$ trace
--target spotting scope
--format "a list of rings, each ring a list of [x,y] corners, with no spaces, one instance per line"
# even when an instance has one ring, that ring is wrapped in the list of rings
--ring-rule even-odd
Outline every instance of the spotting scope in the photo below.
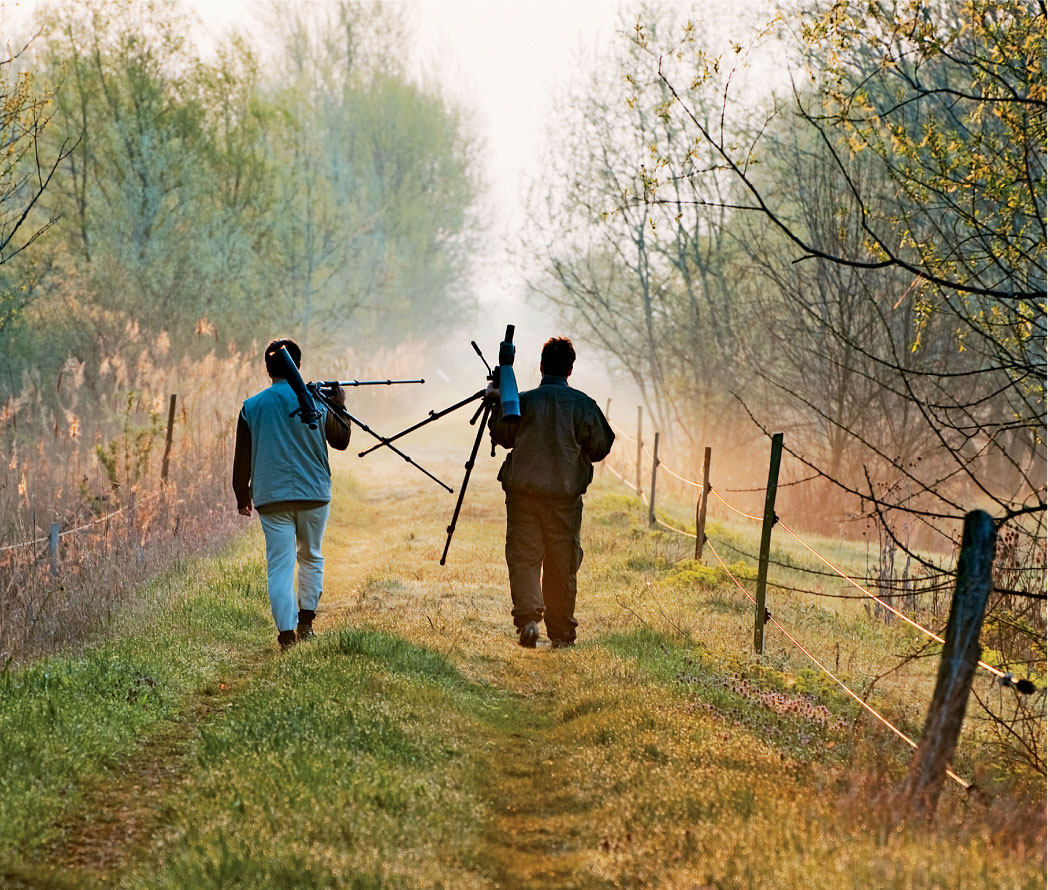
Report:
[[[500,342],[499,357],[499,363],[492,374],[494,387],[499,390],[503,419],[510,422],[519,421],[520,417],[520,409],[519,396],[513,365],[515,354],[515,346],[512,342],[515,326],[507,325],[504,341]]]

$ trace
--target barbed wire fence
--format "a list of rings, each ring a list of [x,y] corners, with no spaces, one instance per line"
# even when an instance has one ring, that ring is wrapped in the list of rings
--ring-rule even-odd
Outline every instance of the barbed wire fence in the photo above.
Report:
[[[762,655],[764,625],[770,624],[813,665],[914,751],[906,789],[915,809],[927,812],[934,810],[942,783],[948,777],[967,791],[974,786],[951,769],[947,762],[953,758],[971,687],[971,674],[978,669],[990,675],[997,687],[1011,687],[1027,696],[1037,691],[1029,678],[1017,679],[1014,675],[979,658],[979,635],[991,585],[995,534],[990,517],[978,510],[967,516],[964,541],[982,534],[981,547],[962,548],[956,573],[943,570],[931,577],[937,589],[953,587],[956,593],[945,633],[937,633],[887,600],[894,594],[884,594],[884,578],[853,577],[815,548],[774,512],[781,433],[773,437],[769,483],[765,489],[751,488],[738,490],[766,493],[765,514],[748,513],[728,500],[708,481],[710,456],[707,448],[701,483],[667,466],[658,455],[658,432],[651,450],[643,443],[641,421],[636,438],[609,421],[618,436],[636,447],[635,482],[627,478],[628,471],[606,460],[602,466],[648,508],[649,525],[695,541],[695,559],[701,559],[704,546],[708,546],[723,573],[754,607],[756,652]],[[920,741],[915,741],[832,671],[766,608],[765,591],[768,586],[797,594],[867,600],[943,647],[937,686]],[[759,555],[748,554],[726,540],[720,543],[757,562],[757,592],[752,595],[706,534],[705,523],[708,495],[737,517],[762,524],[762,544]],[[670,522],[656,511],[659,473],[667,474],[683,487],[698,491],[695,533]],[[827,593],[766,581],[771,564],[802,574],[839,579],[858,594]],[[770,530],[779,526],[793,541],[827,569],[817,569],[769,558]],[[651,462],[651,486],[646,493],[641,485],[643,456]],[[876,583],[881,595],[875,594],[862,581]],[[973,585],[972,565],[982,573]],[[895,596],[915,596],[918,592],[911,589]],[[810,477],[785,484],[802,484],[818,477]]]
[[[233,424],[207,410],[189,413],[183,400],[180,419],[176,421],[177,395],[170,395],[163,448],[139,476],[103,484],[112,488],[101,494],[79,494],[73,507],[56,504],[50,511],[52,519],[37,534],[0,544],[0,672],[17,660],[50,652],[109,619],[114,608],[145,574],[198,551],[214,540],[219,540],[235,521],[224,504],[225,476],[212,470],[231,461]],[[6,532],[9,537],[21,527],[13,522]],[[25,524],[38,527],[34,515]]]

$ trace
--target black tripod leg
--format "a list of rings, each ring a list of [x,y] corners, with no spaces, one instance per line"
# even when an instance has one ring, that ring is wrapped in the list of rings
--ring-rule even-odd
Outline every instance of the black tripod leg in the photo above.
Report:
[[[340,406],[326,400],[325,401],[329,408],[335,411],[337,417],[343,421],[350,421],[358,426],[362,430],[378,440],[383,440],[382,436],[373,430],[363,422]],[[391,445],[387,442],[382,442],[391,450],[411,465],[415,467],[450,493],[454,490],[437,477],[416,462],[409,456],[395,446]]]
[[[360,452],[358,456],[363,457],[372,452],[430,423],[441,418],[463,406],[476,400],[484,398],[486,391],[480,390],[467,398],[445,409],[438,411],[430,411],[427,418],[415,424],[388,437],[380,437],[380,442],[373,446]]]
[[[483,405],[483,411],[474,445],[469,458],[465,465],[465,473],[450,525],[447,530],[447,538],[444,550],[439,565],[445,565],[449,548],[456,526],[470,476],[476,460],[482,438],[487,428],[487,423],[491,410],[491,406],[486,400]]]

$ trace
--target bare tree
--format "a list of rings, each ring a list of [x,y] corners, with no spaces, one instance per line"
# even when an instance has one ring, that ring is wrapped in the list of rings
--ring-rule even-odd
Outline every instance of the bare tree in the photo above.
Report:
[[[964,513],[976,505],[993,508],[1004,546],[997,551],[995,592],[988,619],[1000,665],[1036,675],[1043,671],[1045,492],[1045,119],[1045,4],[975,2],[835,4],[801,15],[798,42],[808,78],[776,111],[804,134],[805,161],[792,160],[789,179],[753,165],[754,157],[773,158],[783,145],[764,133],[756,144],[741,138],[692,100],[698,83],[712,93],[717,70],[695,44],[694,29],[683,29],[674,60],[692,50],[690,81],[670,75],[655,50],[651,60],[675,102],[662,113],[684,119],[697,140],[715,155],[739,188],[731,211],[752,217],[767,246],[750,253],[776,287],[772,307],[782,309],[780,344],[788,360],[765,376],[827,434],[829,449],[821,449],[820,435],[802,437],[793,454],[838,488],[861,499],[881,531],[881,542],[934,572],[943,570],[899,531],[899,516],[954,540]],[[987,717],[1008,755],[1043,776],[1044,693],[1022,703],[1008,690],[999,702],[984,702]],[[675,165],[658,162],[644,201],[653,206],[672,206]],[[872,429],[853,397],[865,394],[884,431]],[[711,186],[694,199],[702,206],[724,203]],[[754,420],[768,430],[767,408],[755,407]],[[643,29],[637,29],[635,43],[651,48]],[[814,194],[822,182],[833,185],[830,196]],[[854,454],[851,462],[836,459],[842,448]]]
[[[619,41],[609,53],[592,60],[592,74],[561,102],[556,141],[551,147],[542,180],[535,185],[530,203],[532,222],[528,254],[538,258],[539,270],[531,279],[532,290],[567,316],[572,327],[606,352],[636,387],[664,436],[680,429],[695,443],[708,443],[724,432],[723,414],[731,409],[731,362],[740,352],[737,329],[748,292],[731,266],[741,254],[724,227],[729,212],[722,206],[700,205],[694,198],[698,182],[719,188],[710,152],[699,151],[678,120],[659,111],[672,97],[665,85],[649,71],[646,54],[630,41]],[[672,163],[675,175],[665,180],[670,196],[662,206],[643,202],[653,176]],[[675,9],[651,7],[641,13],[647,27],[672,34],[677,22]],[[625,81],[629,95],[620,95]]]
[[[1044,512],[1045,336],[1044,290],[1045,212],[1044,10],[1032,16],[1028,5],[980,2],[960,7],[913,6],[909,17],[876,3],[860,14],[842,6],[803,22],[814,89],[794,94],[793,113],[814,135],[824,164],[841,180],[841,217],[855,227],[852,238],[811,227],[752,173],[753,146],[736,147],[731,134],[716,130],[686,92],[659,71],[676,104],[665,115],[679,114],[733,176],[745,197],[734,205],[736,212],[756,212],[794,248],[794,260],[865,272],[863,286],[872,289],[869,276],[891,269],[898,275],[896,290],[870,302],[883,335],[878,347],[842,328],[830,328],[840,345],[854,349],[895,378],[890,389],[913,406],[948,466],[914,472],[901,455],[880,455],[892,472],[914,480],[913,499],[932,498],[933,505],[907,507],[931,518],[960,518],[963,502],[977,498],[997,506],[1001,521]],[[906,352],[934,358],[927,334],[942,319],[952,330],[954,360],[944,367],[933,361],[911,361]],[[673,203],[665,193],[675,168],[667,157],[665,171],[647,193],[649,204]],[[881,507],[875,490],[861,479],[834,477],[835,483]],[[915,325],[906,337],[892,336],[895,312],[904,302],[911,306]],[[721,203],[713,193],[696,198],[703,205]],[[833,421],[855,433],[844,416]]]
[[[53,152],[42,149],[41,138],[51,119],[48,94],[38,90],[33,75],[28,71],[18,69],[29,44],[0,60],[0,266],[4,266],[20,255],[57,221],[57,217],[43,211],[40,201],[59,167],[74,151],[78,141],[72,137],[66,138]],[[0,333],[24,309],[34,292],[31,272],[24,269],[3,270],[0,280]]]

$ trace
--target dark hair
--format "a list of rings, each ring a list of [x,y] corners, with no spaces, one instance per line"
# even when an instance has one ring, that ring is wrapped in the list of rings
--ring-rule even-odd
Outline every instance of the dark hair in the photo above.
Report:
[[[276,363],[275,358],[281,347],[285,347],[297,367],[301,367],[301,350],[298,344],[290,339],[277,339],[269,343],[264,352],[266,368],[270,376],[283,379],[284,371],[283,366]]]
[[[566,377],[571,374],[576,356],[571,340],[565,337],[552,337],[544,344],[541,354],[541,369],[545,375]]]

